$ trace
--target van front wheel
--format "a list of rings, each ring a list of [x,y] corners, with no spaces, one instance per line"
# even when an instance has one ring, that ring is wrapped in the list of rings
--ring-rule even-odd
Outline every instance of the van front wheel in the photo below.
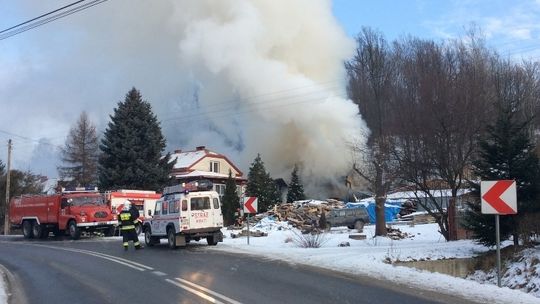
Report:
[[[168,247],[171,249],[175,249],[177,248],[176,243],[176,239],[175,232],[174,228],[169,228],[167,231]]]
[[[141,224],[137,223],[136,225],[135,223],[135,231],[137,235],[140,235],[142,233],[143,229]]]
[[[151,235],[151,231],[150,228],[146,228],[145,231],[144,235],[145,237],[145,241],[146,245],[150,247],[156,245],[154,244],[159,243],[159,238],[154,237]]]

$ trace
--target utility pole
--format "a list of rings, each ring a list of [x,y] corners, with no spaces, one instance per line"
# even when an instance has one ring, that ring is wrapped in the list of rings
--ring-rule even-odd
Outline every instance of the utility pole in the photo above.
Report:
[[[11,159],[12,141],[10,138],[8,141],[8,157],[7,162],[6,183],[6,193],[5,197],[6,199],[5,203],[4,222],[4,235],[8,235],[10,233],[9,228],[9,205],[10,197],[9,199],[10,193],[10,169]]]

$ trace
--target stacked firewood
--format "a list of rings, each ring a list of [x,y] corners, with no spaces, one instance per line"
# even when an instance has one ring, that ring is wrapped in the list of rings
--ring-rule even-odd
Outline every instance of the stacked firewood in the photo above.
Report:
[[[403,233],[400,229],[389,227],[387,227],[387,237],[393,240],[398,240],[407,238],[411,237],[408,233],[404,232]]]
[[[327,215],[330,210],[344,207],[344,203],[340,201],[330,199],[325,201],[315,201],[311,200],[303,201],[299,201],[292,203],[286,203],[274,206],[273,210],[268,211],[268,215],[274,215],[280,221],[288,221],[293,226],[301,230],[310,230],[314,227],[317,227],[320,217],[323,212]]]

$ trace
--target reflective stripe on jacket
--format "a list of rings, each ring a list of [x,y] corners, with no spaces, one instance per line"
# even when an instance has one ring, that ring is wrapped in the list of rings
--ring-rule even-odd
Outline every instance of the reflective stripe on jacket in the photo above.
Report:
[[[133,224],[135,219],[134,219],[132,214],[128,211],[123,211],[118,215],[118,219],[119,221],[121,226],[121,230],[124,230],[135,229],[135,227]]]

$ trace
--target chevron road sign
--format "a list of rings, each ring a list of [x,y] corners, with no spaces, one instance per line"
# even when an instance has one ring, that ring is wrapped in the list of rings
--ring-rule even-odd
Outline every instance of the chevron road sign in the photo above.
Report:
[[[517,214],[517,197],[516,184],[514,180],[500,180],[496,181],[481,181],[481,214],[498,214],[500,215]]]
[[[244,201],[243,199],[244,205],[244,213],[257,213],[257,204],[258,200],[257,197],[244,197]]]

